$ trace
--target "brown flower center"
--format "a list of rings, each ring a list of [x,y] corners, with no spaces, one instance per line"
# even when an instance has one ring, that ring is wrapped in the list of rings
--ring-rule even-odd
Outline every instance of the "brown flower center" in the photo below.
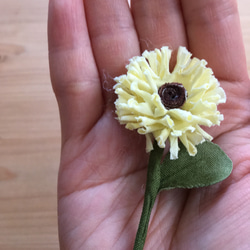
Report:
[[[158,93],[161,98],[161,100],[166,109],[170,109],[177,108],[181,107],[185,102],[186,100],[187,94],[186,90],[182,84],[173,82],[175,83],[166,83],[159,88]]]

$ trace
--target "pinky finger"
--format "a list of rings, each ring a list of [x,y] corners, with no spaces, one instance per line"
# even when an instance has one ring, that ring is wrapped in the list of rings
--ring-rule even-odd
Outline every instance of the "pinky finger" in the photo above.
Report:
[[[98,72],[92,52],[85,16],[83,2],[82,0],[50,0],[49,6],[48,29],[49,55],[51,79],[53,88],[58,101],[60,111],[62,131],[62,142],[66,141],[69,137],[73,136],[82,135],[87,132],[96,121],[102,112],[102,96]],[[92,107],[94,110],[90,110]]]

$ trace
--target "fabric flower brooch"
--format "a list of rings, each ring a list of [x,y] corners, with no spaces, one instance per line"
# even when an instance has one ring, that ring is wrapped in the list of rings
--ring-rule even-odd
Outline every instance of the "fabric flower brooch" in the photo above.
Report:
[[[127,74],[116,78],[115,93],[119,96],[115,103],[118,117],[121,124],[126,124],[126,128],[132,130],[136,129],[139,134],[145,134],[147,141],[146,151],[150,152],[153,148],[152,139],[155,138],[160,148],[164,148],[167,138],[170,143],[170,155],[171,159],[178,159],[178,137],[186,148],[191,156],[196,155],[197,151],[195,146],[205,140],[212,140],[212,137],[205,132],[200,126],[202,125],[210,127],[213,125],[219,125],[224,118],[217,109],[217,105],[226,101],[226,96],[217,79],[215,78],[211,69],[206,67],[206,61],[195,58],[191,59],[191,53],[184,47],[179,48],[177,56],[177,62],[173,72],[170,72],[169,66],[171,55],[171,50],[167,47],[163,47],[161,50],[157,49],[151,52],[146,51],[140,56],[132,58],[127,68]]]
[[[150,155],[143,211],[135,242],[134,249],[142,249],[145,241],[149,218],[156,196],[161,190],[175,188],[190,188],[207,186],[218,182],[228,177],[232,170],[232,162],[227,156],[217,145],[210,142],[213,138],[201,127],[219,125],[223,118],[217,108],[218,104],[226,102],[226,94],[213,74],[213,70],[207,67],[207,61],[192,57],[191,53],[184,47],[180,47],[177,54],[176,64],[172,72],[170,72],[170,61],[172,52],[167,46],[150,52],[146,51],[141,55],[132,58],[127,66],[127,74],[114,78],[117,83],[114,88],[118,97],[115,103],[117,117],[120,123],[130,130],[137,130],[138,133],[146,136],[146,150]],[[162,154],[168,140],[171,149],[162,161]]]

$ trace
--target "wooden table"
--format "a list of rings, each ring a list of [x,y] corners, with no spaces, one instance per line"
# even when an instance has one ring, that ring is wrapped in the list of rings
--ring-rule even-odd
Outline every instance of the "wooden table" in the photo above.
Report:
[[[60,130],[58,108],[51,88],[49,75],[47,49],[47,1],[23,0],[0,0],[0,250],[16,249],[31,250],[59,249],[57,230],[57,205],[56,198],[57,174],[59,162],[60,142]]]
[[[47,12],[47,1],[23,0],[0,0],[0,250],[40,250],[59,249],[57,233],[57,213],[56,196],[57,174],[59,162],[60,146],[60,130],[58,108],[50,84],[47,53],[47,36],[46,32]],[[248,56],[248,69],[250,73],[250,0],[239,0],[239,6],[246,52]]]

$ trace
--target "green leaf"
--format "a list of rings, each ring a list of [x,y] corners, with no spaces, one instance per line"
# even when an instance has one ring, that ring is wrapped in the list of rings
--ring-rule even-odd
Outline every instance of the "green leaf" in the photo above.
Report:
[[[214,184],[223,180],[229,176],[232,170],[233,166],[232,162],[229,157],[225,154],[219,146],[211,142],[207,141],[197,146],[197,154],[194,156],[189,156],[189,155],[185,147],[181,144],[178,159],[174,160],[170,160],[170,156],[168,153],[165,158],[161,164],[161,179],[160,190],[166,189],[181,188],[194,188],[208,186]]]
[[[151,152],[148,166],[147,179],[143,209],[134,245],[134,250],[142,250],[146,239],[147,232],[151,211],[152,211],[157,194],[162,190],[166,189],[181,188],[192,188],[208,186],[214,184],[223,180],[229,176],[232,170],[232,162],[228,156],[221,150],[219,146],[210,142],[205,142],[197,146],[197,152],[196,156],[189,156],[189,155],[186,149],[182,144],[180,147],[179,155],[177,160],[170,160],[170,156],[169,152],[161,162],[163,151],[163,149],[159,148],[156,142],[155,142],[153,151]]]

